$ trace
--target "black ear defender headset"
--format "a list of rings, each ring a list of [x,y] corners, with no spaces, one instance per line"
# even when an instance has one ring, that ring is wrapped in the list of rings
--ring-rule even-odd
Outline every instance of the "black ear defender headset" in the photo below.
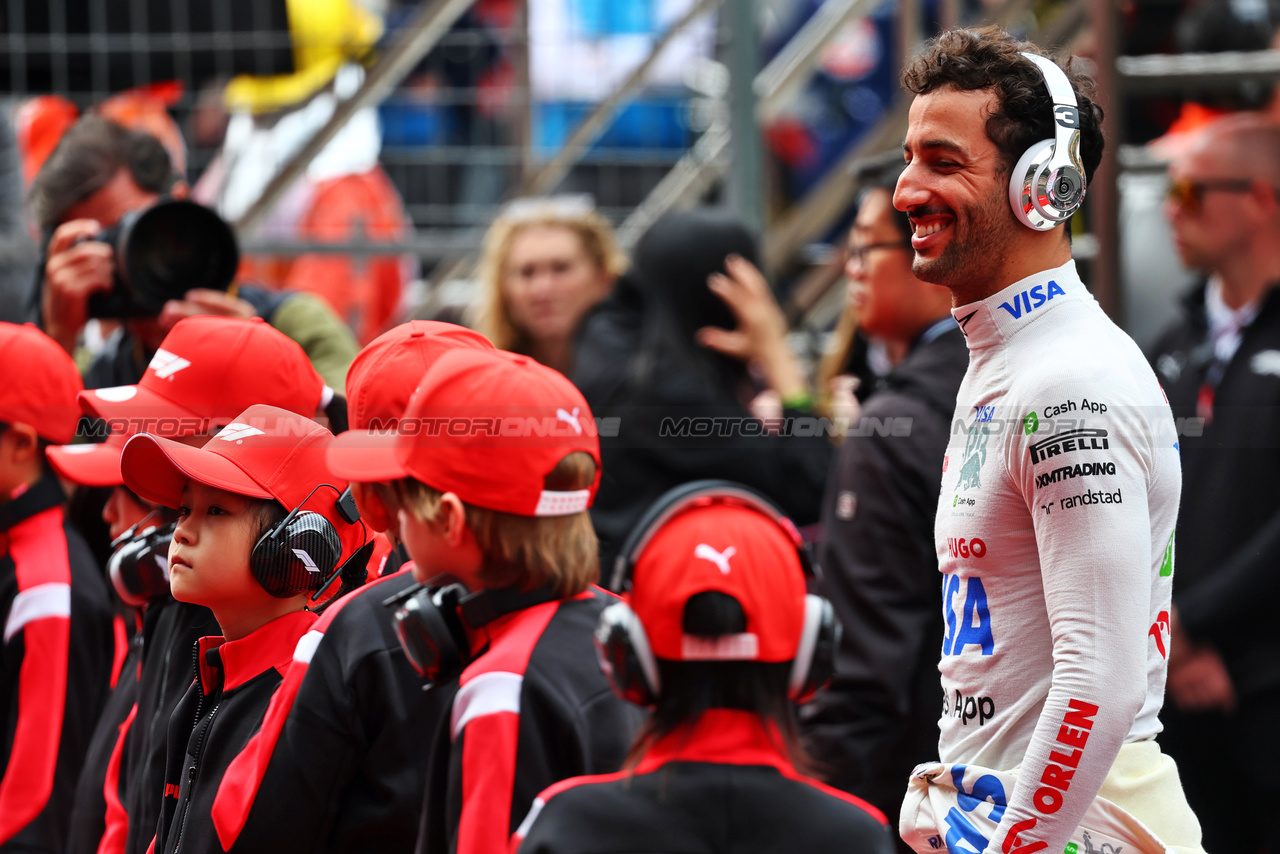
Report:
[[[319,512],[300,510],[320,488],[328,488],[339,494],[335,506],[340,518],[352,525],[361,520],[349,488],[342,492],[331,484],[323,483],[315,487],[301,503],[289,512],[281,522],[262,536],[254,546],[249,559],[250,569],[254,577],[268,593],[279,598],[287,598],[302,593],[312,593],[313,602],[346,570],[362,558],[366,563],[373,546],[366,533],[366,542],[340,567],[342,544],[332,522]]]
[[[393,625],[398,639],[407,659],[419,676],[433,686],[456,677],[474,658],[466,629],[477,630],[505,615],[560,598],[549,585],[526,591],[513,587],[487,589],[471,592],[459,582],[441,586],[415,585],[384,601],[384,606],[394,608]]]
[[[1023,52],[1022,56],[1030,60],[1042,75],[1053,104],[1054,138],[1039,141],[1025,151],[1012,171],[1009,187],[1009,200],[1016,217],[1026,226],[1037,231],[1048,231],[1069,218],[1081,207],[1086,191],[1085,173],[1080,158],[1080,115],[1074,91],[1065,73],[1052,61],[1045,57]]]
[[[111,542],[112,551],[107,564],[107,574],[120,600],[128,606],[138,608],[169,593],[169,574],[168,551],[177,523],[168,511],[157,510],[150,513]]]
[[[784,530],[796,549],[806,579],[819,584],[821,572],[791,520],[769,499],[747,486],[724,480],[700,480],[676,487],[659,497],[641,518],[622,545],[613,570],[610,588],[621,595],[629,591],[636,560],[653,537],[670,519],[690,509],[717,504],[734,504],[755,510]],[[618,696],[640,706],[653,707],[661,695],[661,685],[657,662],[640,619],[626,602],[616,602],[601,612],[596,629],[595,644],[602,668]],[[796,703],[806,703],[833,677],[836,654],[842,631],[829,600],[809,593],[805,598],[804,623],[798,648],[790,671],[788,695]]]

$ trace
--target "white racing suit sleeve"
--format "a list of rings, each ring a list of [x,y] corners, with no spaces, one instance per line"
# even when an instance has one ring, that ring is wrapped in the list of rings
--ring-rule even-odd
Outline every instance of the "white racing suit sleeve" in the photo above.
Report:
[[[1148,495],[1157,472],[1146,410],[1114,398],[1106,402],[1107,412],[1089,416],[1075,447],[1088,441],[1091,454],[1071,453],[1071,438],[1064,433],[1021,435],[1005,444],[1008,475],[1021,492],[1032,516],[1052,645],[1052,680],[1008,804],[987,849],[988,854],[1034,854],[1038,851],[1061,852],[1093,801],[1146,700],[1153,561]],[[1053,470],[1087,460],[1109,466],[1106,478],[1054,479]],[[1087,400],[1093,390],[1077,380],[1044,390],[1043,400]]]

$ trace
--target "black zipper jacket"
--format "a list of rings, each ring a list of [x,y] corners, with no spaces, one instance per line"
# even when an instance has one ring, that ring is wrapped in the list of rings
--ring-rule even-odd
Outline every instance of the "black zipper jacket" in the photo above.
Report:
[[[143,642],[137,703],[134,718],[124,739],[123,758],[125,796],[122,809],[107,816],[107,833],[114,839],[124,836],[124,854],[145,854],[154,837],[164,793],[165,765],[169,723],[174,710],[192,682],[191,650],[200,638],[219,630],[211,610],[202,606],[179,602],[167,597],[147,605],[143,622]]]
[[[153,851],[165,854],[206,852],[216,854],[222,851],[209,814],[223,773],[260,727],[272,696],[279,686],[300,639],[315,622],[316,614],[299,610],[273,620],[243,638],[229,642],[220,637],[203,637],[191,648],[195,678],[173,712],[168,731],[163,798]]]
[[[488,854],[505,850],[512,832],[527,813],[536,795],[549,785],[572,776],[613,771],[620,767],[641,717],[637,708],[615,697],[600,669],[592,643],[599,613],[615,598],[596,587],[575,597],[547,602],[498,617],[476,635],[484,651],[462,671],[450,711],[438,728],[428,774],[421,830],[416,850],[428,854]]]
[[[0,654],[0,852],[63,852],[77,783],[93,730],[107,693],[113,655],[112,610],[106,582],[82,537],[64,521],[62,488],[50,474],[16,498],[0,505],[0,622],[4,625]]]
[[[416,838],[433,731],[448,711],[455,685],[427,689],[404,656],[384,602],[415,584],[408,568],[368,584],[331,605],[308,633],[272,701],[260,731],[226,771],[213,806],[212,818],[222,845],[227,851],[411,852]]]
[[[124,778],[120,773],[120,757],[123,747],[124,734],[134,718],[138,693],[142,638],[140,630],[129,641],[127,654],[95,728],[86,754],[84,766],[76,790],[75,803],[70,822],[66,854],[98,854],[106,829],[109,792],[117,805],[122,804]],[[109,846],[102,854],[116,851],[117,847]]]
[[[1275,567],[1275,557],[1280,551],[1280,494],[1272,486],[1280,480],[1280,305],[1280,289],[1273,287],[1264,294],[1255,320],[1244,329],[1238,350],[1226,365],[1216,364],[1206,340],[1205,288],[1202,284],[1184,299],[1185,317],[1161,338],[1150,355],[1178,425],[1183,474],[1181,505],[1176,533],[1174,599],[1183,626],[1193,640],[1210,642],[1222,655],[1239,698],[1280,687],[1280,639],[1268,629],[1272,605],[1280,594],[1280,574]],[[1211,420],[1203,424],[1197,414],[1197,400],[1216,379]]]
[[[894,849],[884,814],[855,797],[800,774],[781,749],[781,735],[752,712],[714,708],[704,713],[693,726],[676,730],[653,744],[634,770],[562,781],[540,794],[512,839],[511,850],[526,854],[595,854],[653,852],[763,854],[782,851],[818,854],[888,854]]]

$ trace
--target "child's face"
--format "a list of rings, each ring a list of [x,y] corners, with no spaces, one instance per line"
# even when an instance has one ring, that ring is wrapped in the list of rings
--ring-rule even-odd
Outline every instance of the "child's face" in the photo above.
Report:
[[[154,508],[123,486],[115,486],[102,510],[102,519],[109,525],[109,536],[113,540],[147,516]]]
[[[175,599],[212,608],[227,604],[235,606],[269,596],[253,576],[249,568],[249,557],[258,527],[258,500],[195,482],[189,481],[183,489],[178,523],[169,551],[171,591]]]

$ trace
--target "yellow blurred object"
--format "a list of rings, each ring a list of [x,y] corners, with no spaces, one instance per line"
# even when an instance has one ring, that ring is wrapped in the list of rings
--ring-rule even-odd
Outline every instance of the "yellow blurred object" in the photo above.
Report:
[[[346,62],[359,59],[368,53],[382,33],[383,25],[379,17],[362,6],[355,0],[287,0],[287,10],[296,72],[287,75],[265,76],[241,75],[231,79],[224,91],[224,103],[229,111],[273,112],[304,102],[331,81],[339,68]]]

